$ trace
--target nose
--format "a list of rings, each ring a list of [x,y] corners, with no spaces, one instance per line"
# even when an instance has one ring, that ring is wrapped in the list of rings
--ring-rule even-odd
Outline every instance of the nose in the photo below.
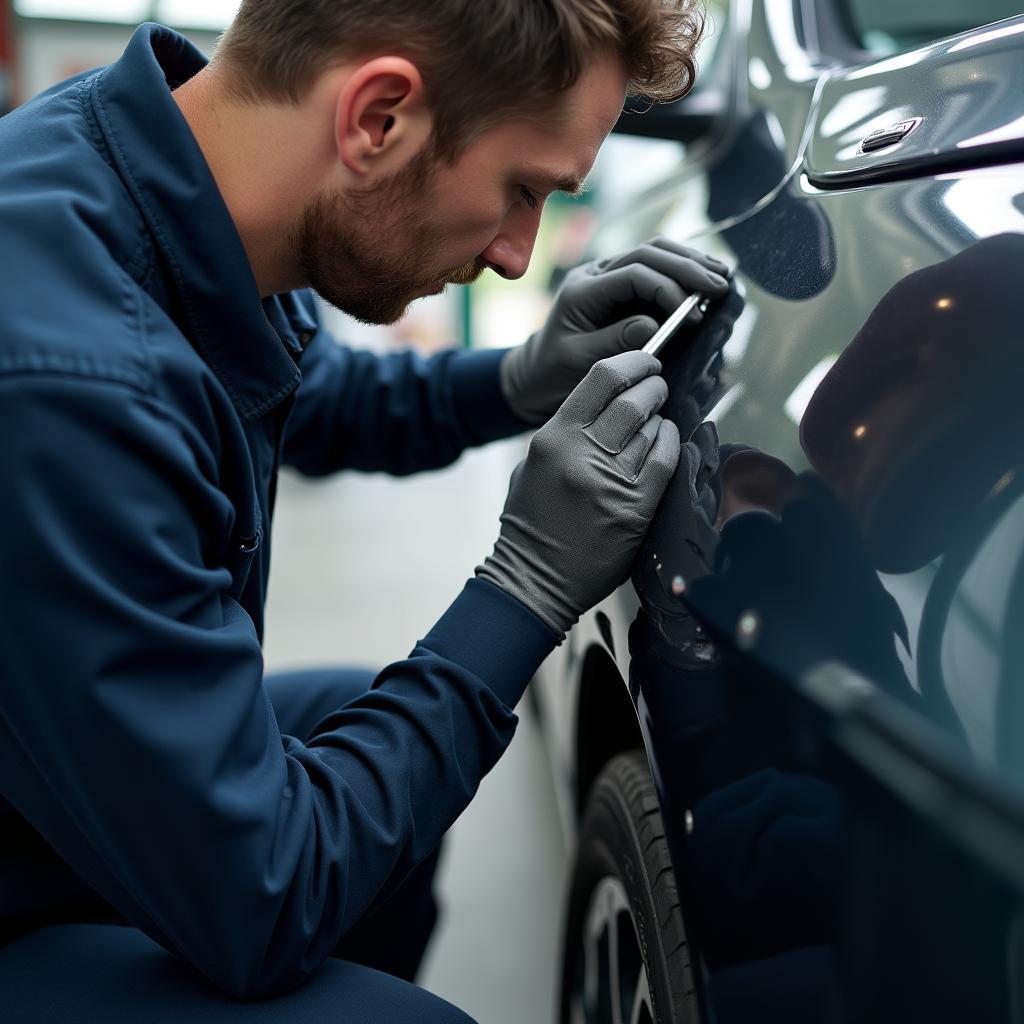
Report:
[[[509,213],[496,236],[481,254],[481,259],[491,269],[504,278],[513,280],[521,278],[528,268],[536,240],[540,219],[540,210],[522,210],[516,209]]]

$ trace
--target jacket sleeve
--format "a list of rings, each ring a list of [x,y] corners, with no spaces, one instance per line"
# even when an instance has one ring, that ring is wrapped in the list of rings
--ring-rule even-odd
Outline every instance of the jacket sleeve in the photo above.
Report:
[[[262,655],[252,621],[233,599],[220,536],[230,536],[231,505],[215,485],[217,453],[169,408],[123,384],[38,374],[0,380],[0,476],[7,482],[0,510],[0,644],[5,659],[0,692],[0,784],[7,799],[79,874],[136,925],[195,965],[223,990],[238,995],[263,995],[293,987],[315,970],[350,926],[433,850],[512,737],[516,719],[510,709],[556,638],[530,611],[489,584],[473,580],[408,658],[383,670],[369,693],[328,718],[306,745],[280,733],[262,683]]]
[[[284,461],[308,476],[321,476],[346,468],[403,475],[450,464],[466,449],[531,429],[510,411],[500,389],[499,366],[504,350],[473,351],[449,349],[427,359],[409,350],[383,356],[342,346],[321,328],[307,347],[301,362],[303,380],[285,437]]]

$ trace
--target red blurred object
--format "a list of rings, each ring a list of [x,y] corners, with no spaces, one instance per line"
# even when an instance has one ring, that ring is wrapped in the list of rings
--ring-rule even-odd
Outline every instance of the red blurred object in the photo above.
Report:
[[[12,4],[13,0],[0,0],[0,115],[9,111],[14,105],[15,55],[15,46]]]

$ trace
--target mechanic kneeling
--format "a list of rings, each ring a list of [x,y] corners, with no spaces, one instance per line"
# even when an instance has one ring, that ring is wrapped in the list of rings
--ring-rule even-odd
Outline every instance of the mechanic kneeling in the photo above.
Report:
[[[721,264],[664,241],[571,273],[544,328],[511,351],[377,357],[340,347],[320,329],[310,292],[370,323],[393,323],[413,299],[492,271],[513,279],[526,271],[546,196],[580,187],[629,90],[668,100],[689,89],[700,22],[689,1],[609,0],[605,3],[449,0],[246,0],[211,64],[169,29],[143,25],[115,65],[65,82],[0,121],[0,351],[2,667],[0,698],[0,1013],[5,1021],[466,1020],[458,1010],[410,984],[435,918],[430,886],[438,844],[514,734],[514,707],[536,667],[581,614],[622,582],[680,454],[677,430],[656,414],[667,393],[657,360],[640,352],[658,320],[622,310],[637,300],[666,316],[691,292],[724,293]],[[496,546],[429,634],[378,676],[339,671],[264,679],[261,642],[276,472],[282,461],[314,476],[349,468],[403,474],[449,464],[466,448],[539,426],[528,457],[513,478]]]

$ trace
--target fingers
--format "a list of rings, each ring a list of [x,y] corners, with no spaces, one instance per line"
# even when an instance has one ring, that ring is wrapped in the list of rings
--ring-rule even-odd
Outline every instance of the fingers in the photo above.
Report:
[[[618,307],[639,301],[656,307],[666,316],[672,313],[685,299],[690,292],[685,289],[674,279],[642,263],[633,263],[604,271],[598,276],[582,280],[580,287],[588,289],[589,306],[588,310],[592,323],[605,324]]]
[[[578,359],[578,364],[582,372],[599,360],[631,350],[641,349],[657,331],[659,325],[653,318],[646,316],[638,316],[611,324],[599,330],[578,336],[573,343],[574,354]]]
[[[661,365],[656,358],[640,351],[628,351],[595,363],[585,377],[564,402],[559,414],[583,426],[593,423],[615,398],[644,379],[660,373]]]
[[[659,415],[653,413],[619,455],[618,462],[624,475],[636,482],[650,463],[650,470],[645,476],[645,484],[654,488],[656,500],[660,499],[675,472],[685,446],[681,447],[678,430],[672,421],[664,419]]]
[[[687,468],[688,484],[690,506],[695,512],[699,510],[703,513],[708,524],[714,522],[716,514],[716,504],[714,500],[714,495],[702,474],[703,468],[700,449],[692,442],[687,442],[681,445],[680,463],[685,459],[688,464]]]
[[[663,404],[668,395],[668,388],[664,379],[658,376],[649,376],[613,399],[588,428],[587,432],[595,442],[608,452],[615,454],[621,453],[632,440],[643,425]]]
[[[695,291],[718,297],[728,292],[728,282],[723,272],[708,266],[707,261],[711,259],[681,246],[685,254],[654,244],[647,244],[612,260],[605,269],[604,274],[626,267],[645,266],[656,271],[674,282],[688,293]]]
[[[661,421],[655,441],[637,477],[637,482],[643,484],[653,501],[652,512],[663,495],[677,468],[679,462],[681,449],[679,432],[674,423],[670,420],[659,417]]]
[[[711,271],[721,276],[728,278],[731,274],[729,266],[724,262],[698,250],[684,245],[664,236],[656,236],[650,240],[649,244],[691,259],[701,263]]]
[[[662,417],[654,413],[643,425],[633,438],[622,450],[618,460],[622,473],[632,480],[636,480],[650,451],[653,446],[662,423]]]
[[[651,317],[642,316],[637,317],[626,323],[614,325],[618,332],[619,337],[624,350],[642,348],[653,336],[657,332],[659,324]]]

